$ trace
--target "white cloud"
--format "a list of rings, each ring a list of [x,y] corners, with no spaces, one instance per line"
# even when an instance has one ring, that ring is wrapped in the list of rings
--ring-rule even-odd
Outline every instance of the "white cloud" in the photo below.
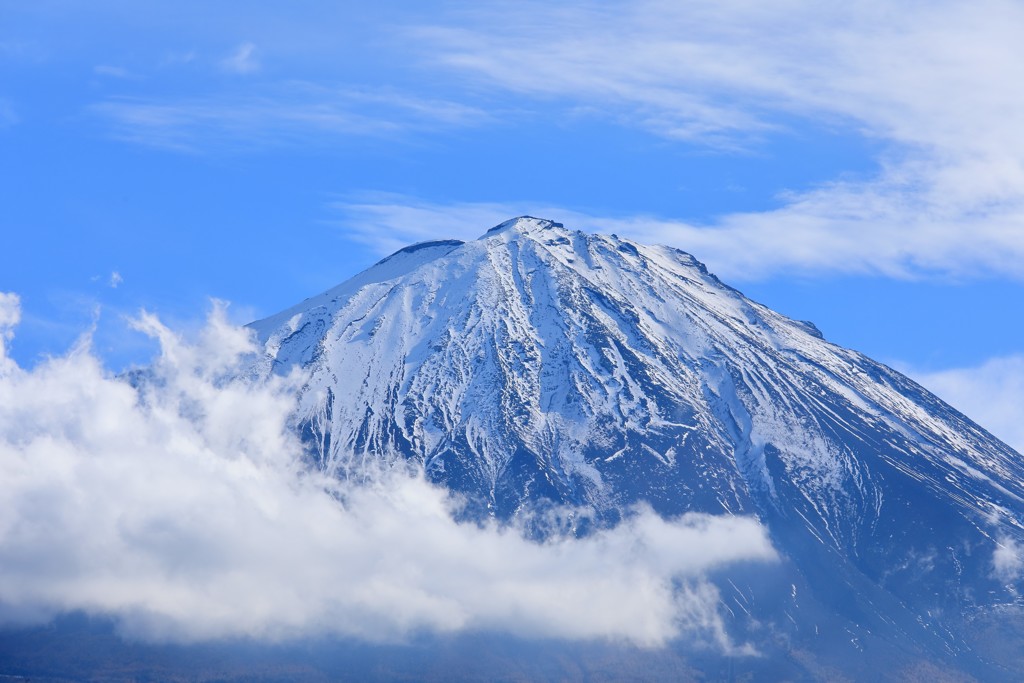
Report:
[[[17,294],[11,293],[0,292],[0,335],[8,338],[13,335],[13,331],[20,321],[21,317],[20,298]]]
[[[260,64],[256,56],[256,46],[250,42],[245,42],[240,45],[227,57],[220,62],[221,68],[227,72],[244,75],[257,72],[260,68]]]
[[[1024,546],[1008,538],[1000,538],[997,542],[997,546],[993,556],[993,567],[996,578],[1008,582],[1012,582],[1024,577]]]
[[[412,243],[437,239],[452,238],[470,240],[480,236],[489,228],[517,215],[530,213],[539,217],[556,219],[566,213],[562,210],[533,208],[532,212],[521,206],[509,203],[473,203],[439,204],[424,202],[408,196],[374,192],[336,202],[331,206],[342,216],[342,228],[350,238],[370,246],[384,256]]]
[[[105,76],[120,79],[131,79],[136,78],[131,72],[123,67],[108,65],[98,65],[93,68],[94,73],[101,76]]]
[[[117,271],[113,271],[108,279],[108,283],[110,287],[115,289],[123,282],[123,278],[121,274]]]
[[[159,63],[159,67],[164,67],[179,66],[189,64],[195,61],[198,56],[197,52],[193,50],[187,51],[173,51],[166,53]]]
[[[21,316],[20,303],[20,297],[13,293],[0,292],[0,373],[4,372],[5,368],[12,362],[7,359],[6,346],[13,336],[13,331],[20,321]]]
[[[243,149],[280,144],[323,144],[326,135],[393,137],[401,133],[477,124],[505,116],[558,115],[559,110],[605,117],[673,139],[726,148],[753,148],[771,138],[785,150],[788,131],[807,125],[870,141],[879,170],[871,176],[838,176],[781,197],[781,209],[728,214],[698,225],[684,215],[591,221],[603,229],[613,224],[632,235],[673,244],[694,253],[725,277],[763,277],[778,273],[860,273],[898,277],[991,275],[1024,278],[1024,137],[1017,124],[1024,116],[1024,54],[1024,5],[1007,0],[912,2],[822,3],[800,0],[776,3],[650,0],[616,3],[550,3],[522,0],[481,4],[442,14],[434,25],[407,28],[417,15],[408,13],[404,29],[372,44],[387,47],[387,65],[421,54],[415,78],[383,68],[377,75],[407,84],[400,93],[292,82],[182,99],[111,99],[91,107],[122,140],[180,150]],[[308,14],[289,17],[295,35],[319,36],[309,47],[273,45],[314,73],[332,73],[330,64],[342,58]],[[241,43],[224,65],[242,72],[255,62],[255,42]],[[778,163],[801,163],[782,152]],[[524,206],[518,213],[542,213],[536,206]],[[273,39],[261,32],[259,44]]]
[[[741,135],[778,126],[779,113],[831,118],[837,125],[861,126],[865,133],[928,149],[996,152],[1009,144],[1017,154],[1024,145],[1011,121],[999,118],[1024,107],[1024,94],[1007,86],[1024,78],[1024,47],[1017,38],[1024,23],[1024,7],[1004,0],[983,0],[968,7],[952,1],[898,5],[882,2],[830,5],[798,0],[768,5],[741,0],[677,3],[666,0],[641,0],[608,7],[531,2],[499,3],[470,14],[461,27],[425,28],[418,33],[438,49],[437,62],[477,76],[489,84],[530,95],[584,101],[603,106],[618,104],[638,124],[648,123],[669,136]]]
[[[455,523],[447,495],[414,474],[395,472],[370,486],[346,485],[309,472],[299,462],[299,445],[286,427],[294,388],[286,377],[256,387],[233,378],[253,343],[247,331],[229,325],[218,308],[196,342],[188,343],[147,314],[138,321],[139,328],[158,339],[163,349],[142,389],[109,375],[83,343],[65,357],[51,358],[28,372],[1,355],[0,374],[0,620],[40,620],[68,609],[115,616],[125,631],[147,639],[185,641],[234,636],[271,639],[337,634],[379,641],[422,631],[499,630],[536,637],[620,639],[653,648],[676,636],[700,639],[737,652],[749,651],[730,643],[717,610],[718,593],[702,574],[735,561],[771,561],[776,557],[763,527],[750,518],[691,515],[668,522],[643,509],[628,523],[583,539],[563,538],[540,544],[525,540],[515,529]],[[0,322],[7,335],[18,318],[17,298],[6,294],[0,301]]]
[[[563,222],[570,228],[621,235],[641,242],[673,245],[693,254],[718,275],[729,281],[753,280],[781,274],[806,273],[879,274],[896,277],[916,277],[938,275],[968,276],[982,274],[1024,278],[1024,232],[996,223],[966,227],[949,224],[921,224],[908,216],[906,225],[898,227],[850,195],[846,197],[847,207],[839,206],[840,190],[808,194],[788,207],[774,212],[733,214],[706,225],[649,216],[598,216],[575,210],[528,202],[473,202],[445,204],[425,202],[405,196],[380,193],[365,193],[333,204],[342,217],[341,226],[352,238],[371,245],[384,254],[412,242],[447,237],[474,239],[490,226],[517,215],[528,214]],[[841,230],[837,222],[820,214],[831,211],[847,213]]]
[[[1024,404],[1024,353],[990,359],[978,367],[951,369],[928,373],[910,371],[911,375],[923,385],[1019,452],[1024,453],[1024,423],[1021,419],[1021,408]]]
[[[1024,275],[1024,138],[1018,125],[1024,110],[1024,44],[1024,5],[1007,1],[904,3],[873,2],[829,4],[800,0],[778,3],[643,0],[613,4],[491,3],[443,26],[420,28],[413,34],[431,44],[431,63],[474,77],[478,82],[530,98],[609,116],[668,137],[727,147],[746,146],[799,120],[866,137],[882,144],[881,171],[869,179],[840,179],[791,195],[779,211],[728,215],[705,227],[643,220],[636,228],[661,236],[711,262],[723,257],[740,272],[790,269],[880,273],[901,276],[929,273]]]
[[[232,150],[311,141],[321,144],[327,136],[379,136],[392,138],[408,131],[423,131],[452,126],[477,125],[490,117],[482,110],[443,100],[415,97],[391,91],[326,87],[306,82],[291,82],[264,88],[246,95],[220,95],[203,98],[171,101],[133,98],[115,98],[90,106],[90,112],[110,124],[114,136],[125,141],[182,151]]]

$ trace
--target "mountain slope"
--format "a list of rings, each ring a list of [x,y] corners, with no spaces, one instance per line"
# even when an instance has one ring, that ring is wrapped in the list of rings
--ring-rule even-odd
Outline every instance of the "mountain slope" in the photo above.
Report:
[[[473,242],[428,242],[403,249],[338,287],[253,326],[267,352],[253,367],[257,374],[298,370],[306,377],[296,413],[320,467],[342,477],[372,476],[373,467],[408,458],[422,464],[431,478],[468,497],[472,513],[506,519],[534,514],[539,507],[568,506],[591,509],[599,523],[613,523],[635,503],[646,502],[664,516],[694,511],[759,515],[790,563],[777,578],[792,595],[782,604],[748,604],[758,589],[753,580],[726,590],[725,603],[743,604],[736,629],[771,623],[776,641],[819,637],[824,620],[832,619],[843,646],[856,650],[869,640],[896,640],[907,651],[1004,661],[999,666],[1022,666],[997,655],[980,655],[973,635],[994,610],[1016,610],[1021,577],[999,572],[995,551],[1012,552],[1024,541],[1024,466],[1019,455],[909,379],[855,352],[827,343],[811,324],[793,321],[743,297],[683,251],[570,230],[549,221],[525,217],[503,223]]]

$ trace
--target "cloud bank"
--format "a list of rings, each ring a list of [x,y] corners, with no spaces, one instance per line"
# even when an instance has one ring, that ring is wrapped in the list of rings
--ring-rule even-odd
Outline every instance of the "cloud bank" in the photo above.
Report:
[[[742,653],[728,638],[718,611],[718,593],[703,574],[732,562],[776,559],[764,528],[750,518],[691,515],[669,522],[641,509],[628,523],[583,539],[556,538],[542,544],[526,540],[516,529],[456,523],[446,494],[414,474],[395,472],[372,485],[356,486],[329,480],[302,466],[301,446],[287,427],[294,379],[278,378],[257,386],[234,378],[254,343],[246,330],[228,325],[219,306],[196,341],[186,341],[148,314],[136,323],[163,348],[146,381],[133,384],[111,375],[91,353],[86,339],[65,356],[51,358],[27,372],[0,351],[0,622],[33,623],[73,609],[115,617],[124,633],[145,639],[183,642],[228,637],[250,637],[274,640],[326,634],[392,642],[416,633],[488,629],[538,637],[620,640],[651,648],[683,636]],[[9,340],[20,315],[17,296],[1,295],[0,340]]]

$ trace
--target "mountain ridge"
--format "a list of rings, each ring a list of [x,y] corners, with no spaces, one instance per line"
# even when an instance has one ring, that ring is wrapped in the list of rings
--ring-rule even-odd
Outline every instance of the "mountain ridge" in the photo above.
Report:
[[[411,459],[429,478],[468,498],[470,516],[510,520],[544,507],[591,509],[598,524],[614,524],[638,502],[667,517],[690,512],[758,515],[799,574],[788,609],[794,627],[782,626],[777,608],[736,620],[739,630],[767,620],[791,638],[815,640],[821,615],[836,614],[857,642],[884,631],[909,649],[974,658],[970,619],[1003,606],[1020,607],[1021,577],[996,577],[995,552],[1024,542],[1024,466],[1019,455],[917,384],[882,364],[826,341],[813,324],[787,319],[723,283],[694,257],[677,249],[567,229],[554,221],[521,216],[494,227],[473,242],[432,241],[401,249],[345,283],[284,312],[252,324],[266,353],[253,364],[254,375],[299,371],[306,379],[295,413],[317,466],[339,477],[363,476],[375,466]],[[821,605],[813,609],[797,605],[798,582]]]

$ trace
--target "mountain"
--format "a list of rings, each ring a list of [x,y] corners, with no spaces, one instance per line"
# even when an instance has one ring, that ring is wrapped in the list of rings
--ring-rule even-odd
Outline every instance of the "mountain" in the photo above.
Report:
[[[429,241],[402,249],[336,288],[252,325],[266,353],[252,366],[255,375],[300,371],[305,379],[295,414],[318,467],[339,477],[371,477],[375,468],[407,460],[423,465],[428,477],[467,497],[470,516],[533,519],[539,509],[586,509],[592,513],[569,518],[577,533],[587,533],[587,524],[613,524],[641,501],[666,517],[690,511],[755,515],[766,525],[784,560],[778,567],[716,577],[733,632],[754,642],[790,676],[827,679],[886,671],[896,678],[958,676],[1013,680],[1024,675],[1021,554],[1024,543],[1024,463],[1020,455],[911,380],[883,365],[827,341],[811,323],[794,321],[742,296],[681,250],[573,230],[551,221],[522,216],[491,229],[476,241]]]

